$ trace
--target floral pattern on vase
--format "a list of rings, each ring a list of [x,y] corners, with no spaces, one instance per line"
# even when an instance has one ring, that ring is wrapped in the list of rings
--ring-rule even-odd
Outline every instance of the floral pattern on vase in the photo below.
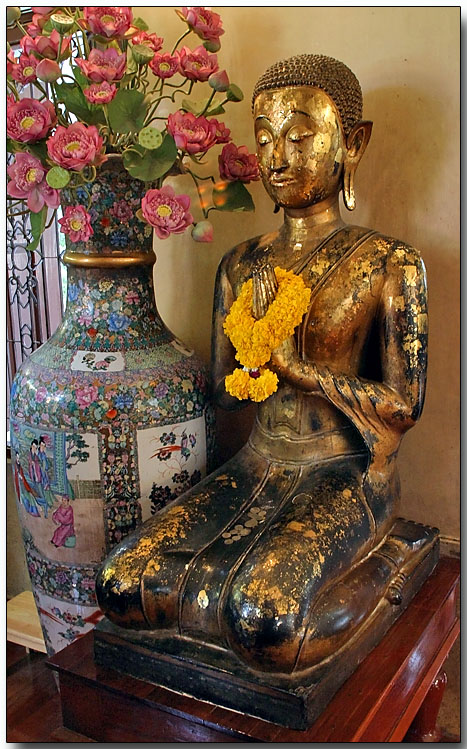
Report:
[[[140,523],[206,474],[206,462],[212,446],[213,414],[207,399],[207,380],[204,365],[164,325],[155,306],[151,264],[115,265],[100,267],[69,264],[65,318],[53,336],[26,360],[15,377],[11,392],[11,442],[15,485],[28,567],[48,651],[54,653],[91,628],[98,619],[93,580],[98,567],[111,548]],[[116,159],[102,167],[102,178],[92,187],[94,237],[85,245],[67,243],[67,257],[78,252],[90,256],[152,253],[152,236],[134,214],[144,186],[124,172]],[[163,445],[163,434],[175,436],[177,451],[170,461],[151,456]],[[154,487],[169,488],[165,495],[154,501]]]

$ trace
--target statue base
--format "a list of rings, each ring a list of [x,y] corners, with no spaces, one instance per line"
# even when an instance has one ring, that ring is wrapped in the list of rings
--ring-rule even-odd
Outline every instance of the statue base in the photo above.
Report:
[[[314,722],[341,686],[380,641],[391,626],[399,617],[436,566],[439,556],[439,538],[437,529],[398,519],[386,540],[404,541],[406,556],[377,607],[345,645],[330,659],[299,676],[282,677],[250,671],[228,650],[185,637],[161,632],[127,630],[119,627],[104,619],[96,626],[94,641],[95,660],[98,664],[186,695],[291,728],[304,730]]]

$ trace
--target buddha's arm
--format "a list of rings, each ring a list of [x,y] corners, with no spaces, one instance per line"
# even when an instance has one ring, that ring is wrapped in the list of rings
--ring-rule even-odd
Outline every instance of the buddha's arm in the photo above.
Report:
[[[376,382],[321,366],[300,361],[296,353],[292,353],[292,345],[290,340],[274,354],[272,362],[274,370],[291,384],[300,389],[323,394],[349,417],[359,430],[368,446],[374,462],[386,464],[390,454],[396,450],[403,433],[413,425],[421,414],[425,392],[427,326],[425,273],[423,264],[416,252],[410,248],[399,249],[388,262],[387,273],[379,308],[380,351],[382,375],[382,382]]]
[[[241,401],[227,393],[225,389],[225,377],[233,372],[239,365],[235,358],[235,350],[223,330],[223,324],[232,304],[235,299],[231,283],[228,276],[226,259],[224,258],[219,266],[216,278],[214,300],[212,333],[211,360],[212,393],[214,401],[217,405],[227,410],[237,410],[247,405],[248,401]]]

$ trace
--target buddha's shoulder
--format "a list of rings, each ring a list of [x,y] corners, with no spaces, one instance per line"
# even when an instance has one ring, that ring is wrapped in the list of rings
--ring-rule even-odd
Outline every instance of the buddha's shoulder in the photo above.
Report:
[[[399,239],[378,232],[374,232],[365,243],[365,251],[372,254],[377,259],[383,261],[387,267],[394,267],[415,266],[424,271],[424,266],[422,258],[417,248],[410,244]]]
[[[263,234],[246,240],[240,243],[225,253],[219,265],[219,269],[231,276],[232,274],[237,275],[243,265],[251,267],[252,263],[260,259],[266,249],[277,236],[277,232]]]

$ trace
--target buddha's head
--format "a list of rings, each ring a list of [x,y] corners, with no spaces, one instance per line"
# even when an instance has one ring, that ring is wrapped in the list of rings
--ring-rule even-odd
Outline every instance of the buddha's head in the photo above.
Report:
[[[256,84],[253,95],[253,108],[257,149],[260,171],[265,189],[276,204],[287,209],[302,209],[334,197],[343,189],[345,206],[351,211],[355,206],[353,176],[370,138],[372,123],[362,121],[362,93],[358,80],[348,67],[335,59],[321,55],[300,55],[277,63],[268,68]]]

